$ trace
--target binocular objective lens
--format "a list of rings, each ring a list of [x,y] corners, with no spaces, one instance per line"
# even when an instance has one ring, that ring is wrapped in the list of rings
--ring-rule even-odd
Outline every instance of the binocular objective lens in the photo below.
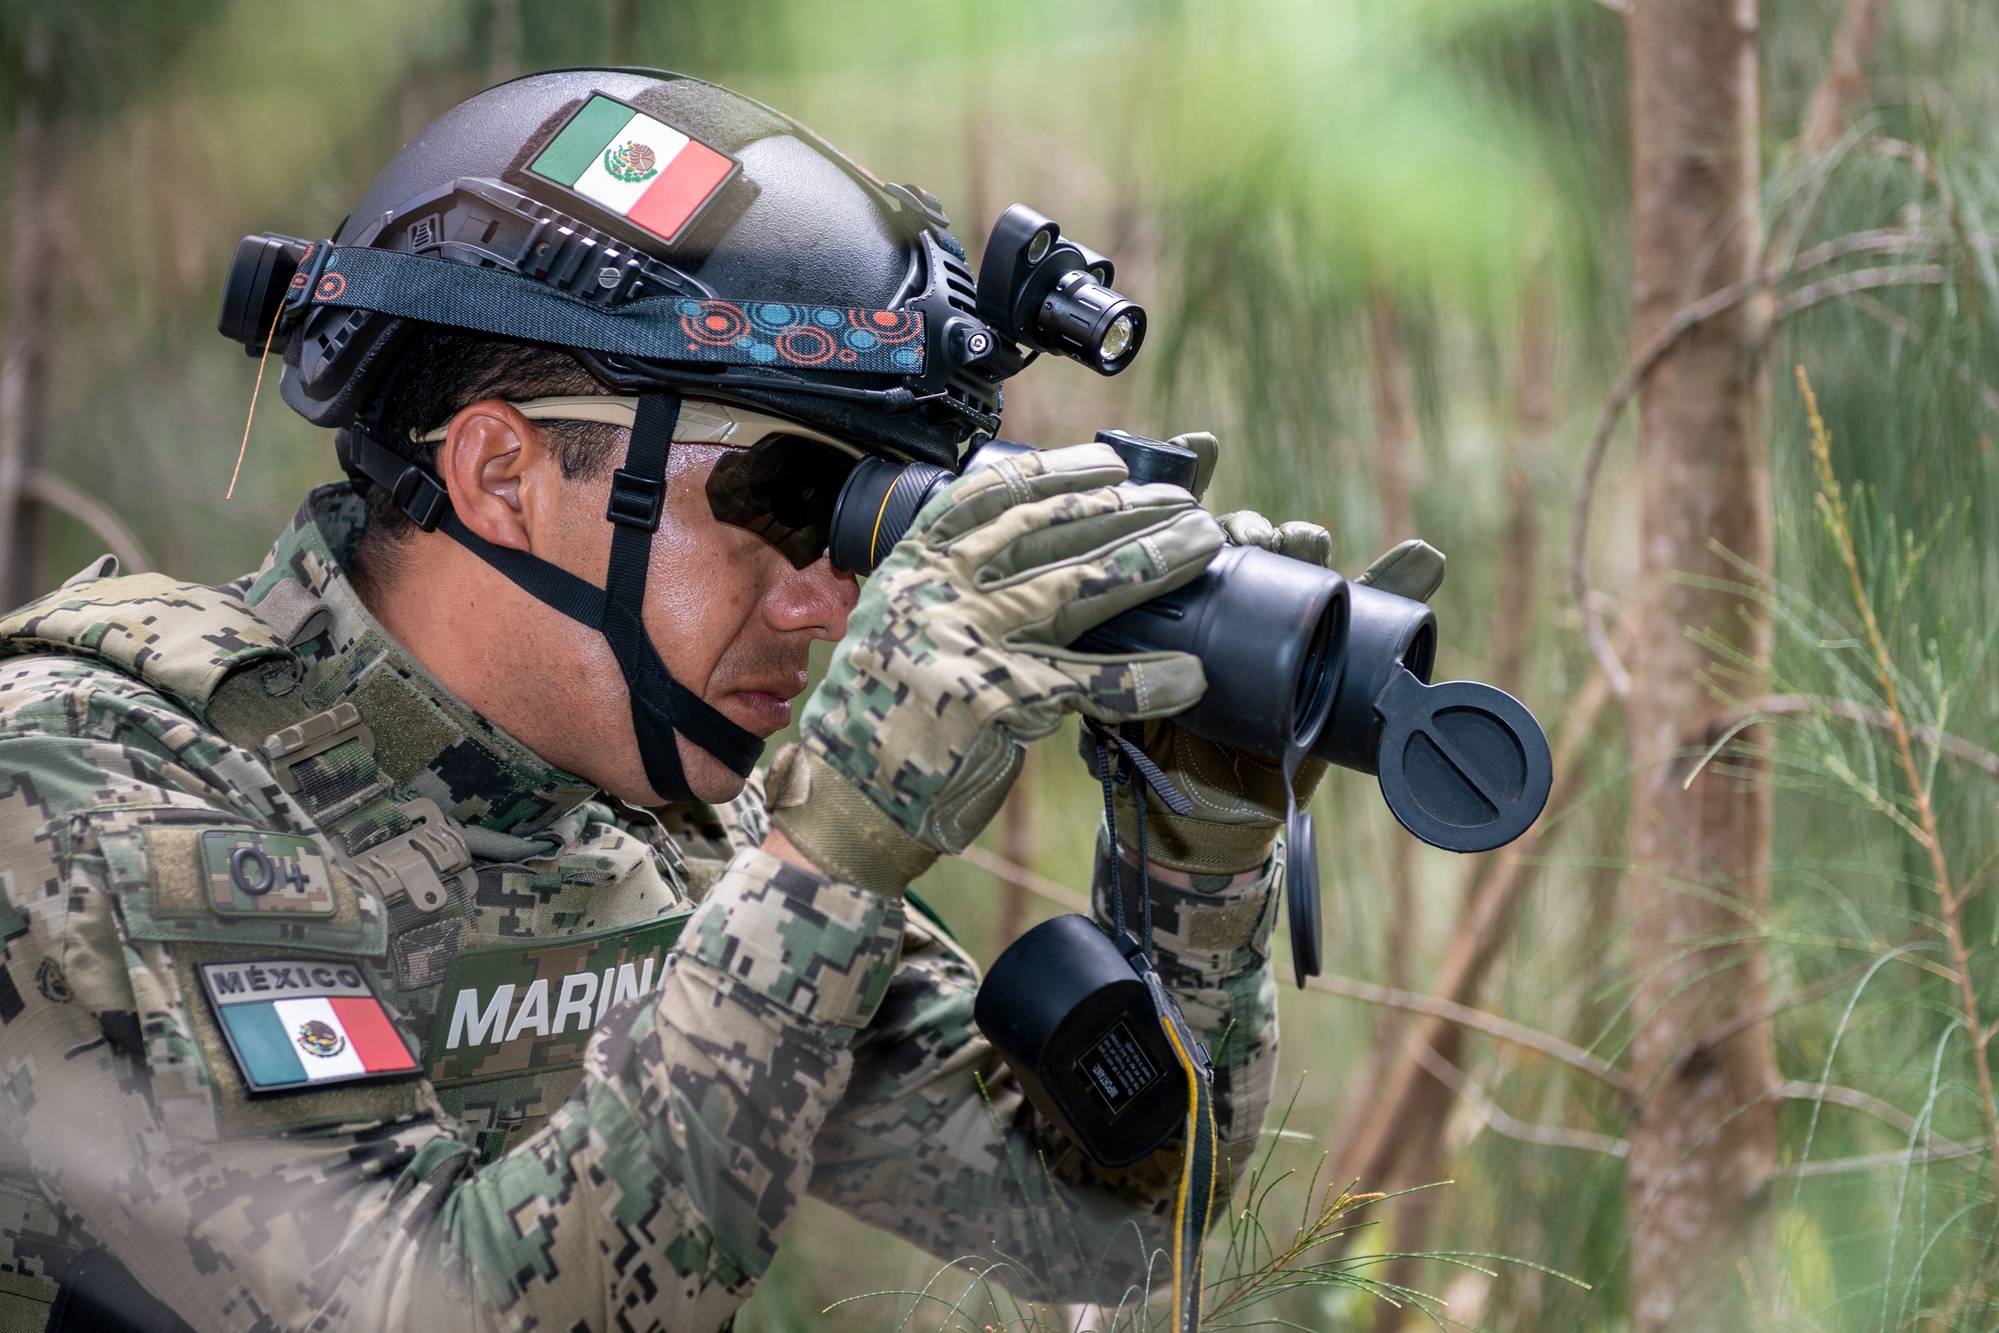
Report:
[[[1109,365],[1124,356],[1131,347],[1135,331],[1134,320],[1130,314],[1122,314],[1112,321],[1101,340],[1098,351],[1100,361]]]

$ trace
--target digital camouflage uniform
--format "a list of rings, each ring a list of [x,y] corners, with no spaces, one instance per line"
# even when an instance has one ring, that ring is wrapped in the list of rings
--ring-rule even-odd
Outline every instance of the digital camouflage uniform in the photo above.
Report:
[[[373,622],[345,576],[364,510],[344,484],[316,491],[258,573],[218,590],[96,568],[0,623],[0,935],[0,1331],[40,1327],[64,1269],[79,1252],[102,1246],[195,1329],[712,1329],[724,1327],[768,1266],[805,1189],[938,1255],[1005,1252],[1063,1297],[1117,1298],[1143,1265],[1175,1183],[1177,1152],[1104,1173],[1043,1125],[970,1021],[978,971],[947,935],[898,900],[802,871],[756,850],[766,824],[757,786],[726,808],[619,809],[503,734],[440,687]],[[1161,969],[1215,1056],[1219,1133],[1239,1161],[1263,1126],[1275,1057],[1274,992],[1266,960],[1274,871],[1242,884],[1217,876],[1154,887]],[[356,967],[390,1008],[425,1075],[251,1096],[196,971],[215,960]],[[276,891],[241,893],[232,853],[275,868]]]

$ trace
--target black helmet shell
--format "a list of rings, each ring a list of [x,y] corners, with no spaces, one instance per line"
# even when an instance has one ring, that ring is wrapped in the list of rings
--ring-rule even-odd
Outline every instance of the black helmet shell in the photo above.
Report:
[[[878,310],[923,307],[926,320],[941,322],[971,314],[971,276],[935,202],[906,187],[883,185],[802,127],[757,102],[695,78],[632,69],[576,69],[528,75],[482,92],[445,113],[411,139],[377,177],[334,239],[335,245],[409,250],[398,228],[410,206],[465,181],[493,182],[585,224],[674,270],[694,296]],[[997,382],[955,372],[947,357],[933,353],[921,378],[790,369],[779,375],[731,374],[729,386],[701,387],[704,368],[580,350],[578,356],[609,383],[632,391],[661,387],[763,407],[889,454],[952,466],[967,442],[993,433],[1000,401]],[[672,245],[525,170],[593,93],[621,100],[739,162],[741,171],[714,196]],[[408,324],[391,316],[320,308],[307,321],[308,335],[338,313],[349,326],[337,331],[351,363],[333,386],[305,383],[293,355],[283,385],[286,401],[320,425],[340,426],[369,419],[371,404],[386,384]],[[820,392],[792,391],[785,382],[819,386]]]

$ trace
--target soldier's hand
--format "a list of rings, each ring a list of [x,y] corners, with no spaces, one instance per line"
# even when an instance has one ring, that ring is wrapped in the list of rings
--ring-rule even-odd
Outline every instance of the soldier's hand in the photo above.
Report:
[[[770,806],[776,828],[826,872],[882,892],[897,893],[939,853],[962,851],[997,811],[1020,768],[1025,743],[1053,731],[1066,713],[1079,712],[1113,723],[1176,713],[1198,701],[1206,682],[1198,659],[1182,653],[1090,654],[1062,647],[1093,626],[1196,577],[1225,541],[1219,525],[1184,490],[1164,484],[1118,488],[1126,469],[1107,446],[1092,444],[1033,453],[969,474],[935,498],[866,585],[823,681],[804,708],[801,743],[780,754],[771,775]]]
[[[1248,751],[1198,736],[1165,719],[1145,723],[1142,747],[1176,787],[1194,803],[1191,815],[1173,815],[1154,794],[1147,798],[1147,856],[1154,863],[1196,873],[1231,874],[1260,867],[1270,854],[1287,810],[1285,779],[1280,765]],[[1276,526],[1254,511],[1242,510],[1222,516],[1219,522],[1231,545],[1252,545],[1329,569],[1332,558],[1331,534],[1320,525],[1295,521]],[[1116,788],[1116,811],[1120,841],[1135,855],[1135,811],[1129,783]],[[1298,802],[1306,802],[1325,772],[1325,762],[1308,756],[1302,761],[1296,779]],[[1094,773],[1095,743],[1087,732],[1080,736],[1079,751]]]
[[[1198,873],[1235,873],[1259,867],[1271,852],[1286,813],[1286,788],[1281,766],[1247,751],[1197,736],[1168,721],[1154,721],[1144,727],[1143,749],[1196,807],[1190,816],[1173,816],[1155,796],[1147,806],[1148,857],[1155,863]],[[1276,527],[1260,514],[1243,509],[1218,520],[1232,545],[1252,545],[1327,568],[1332,565],[1331,533],[1316,524],[1294,521]],[[1445,556],[1420,540],[1409,540],[1379,557],[1356,581],[1419,600],[1427,600],[1443,580]],[[1118,788],[1116,806],[1120,839],[1131,850],[1135,841],[1135,813],[1130,786]],[[1308,801],[1328,766],[1307,755],[1295,776],[1299,805]],[[1080,740],[1081,753],[1094,770],[1095,745],[1086,733]]]

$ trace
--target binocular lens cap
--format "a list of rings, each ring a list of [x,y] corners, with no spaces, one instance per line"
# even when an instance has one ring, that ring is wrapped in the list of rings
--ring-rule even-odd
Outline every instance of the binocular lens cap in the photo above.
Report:
[[[1315,826],[1311,815],[1294,809],[1288,817],[1286,831],[1286,886],[1288,918],[1295,983],[1303,989],[1309,978],[1322,972],[1322,933],[1320,888],[1318,875]]]
[[[1411,833],[1434,846],[1461,853],[1488,851],[1507,844],[1526,832],[1543,810],[1552,786],[1552,760],[1544,732],[1528,709],[1502,690],[1474,681],[1453,681],[1427,686],[1405,669],[1397,671],[1374,705],[1383,722],[1378,752],[1380,789],[1393,814]]]

